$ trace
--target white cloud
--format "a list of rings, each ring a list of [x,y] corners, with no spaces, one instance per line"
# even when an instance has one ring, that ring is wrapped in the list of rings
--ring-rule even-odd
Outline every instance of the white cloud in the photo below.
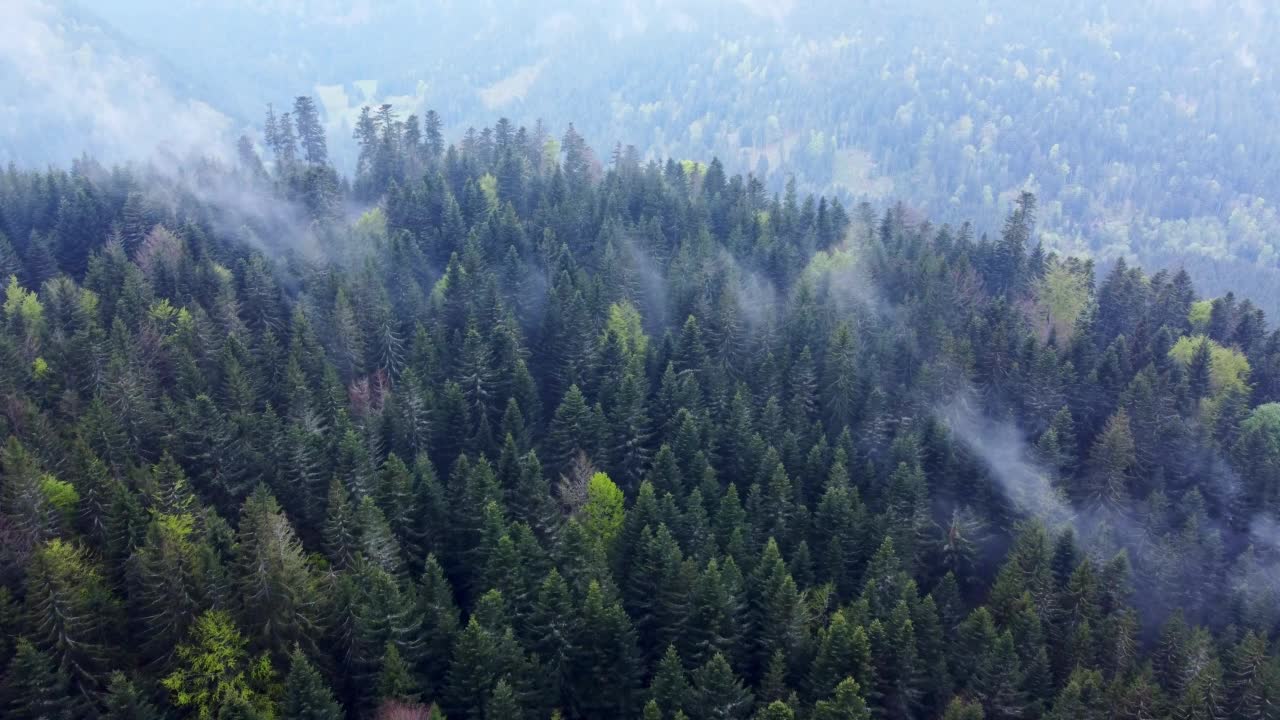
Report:
[[[126,53],[102,28],[80,20],[49,0],[2,0],[0,6],[0,81],[5,87],[4,99],[0,101],[0,125],[6,132],[6,141],[0,145],[0,160],[64,162],[85,152],[105,161],[143,160],[161,155],[185,156],[194,153],[226,157],[233,149],[230,119],[201,100],[180,98],[146,61]]]

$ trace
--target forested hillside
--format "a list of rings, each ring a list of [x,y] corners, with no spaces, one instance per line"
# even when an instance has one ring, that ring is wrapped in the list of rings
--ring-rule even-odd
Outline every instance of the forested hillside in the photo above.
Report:
[[[307,91],[317,97],[338,170],[352,173],[358,150],[349,139],[363,105],[391,104],[404,116],[434,107],[447,119],[450,136],[490,123],[499,112],[561,128],[572,122],[594,147],[632,142],[646,159],[722,159],[728,173],[753,172],[773,194],[794,176],[799,191],[881,206],[900,200],[940,223],[970,220],[993,235],[1023,189],[1037,194],[1045,246],[1063,254],[1094,256],[1103,268],[1120,256],[1154,270],[1187,267],[1206,295],[1247,294],[1273,317],[1280,311],[1280,226],[1275,189],[1280,183],[1280,136],[1273,128],[1280,97],[1280,6],[1264,0],[1039,0],[980,0],[959,8],[951,0],[620,0],[425,2],[418,0],[203,0],[193,3],[147,0],[77,3],[72,0],[11,0],[0,8],[0,21],[29,42],[0,43],[0,80],[10,95],[0,114],[12,141],[0,145],[0,162],[64,164],[87,148],[110,159],[145,157],[155,148],[207,151],[217,134],[231,136],[259,122],[261,99]]]
[[[998,235],[939,223],[901,205],[847,205],[727,172],[719,160],[648,162],[630,146],[598,158],[574,128],[551,135],[504,121],[448,145],[440,118],[371,110],[357,123],[358,169],[349,180],[332,167],[314,101],[300,98],[263,128],[265,157],[246,139],[236,163],[108,169],[86,158],[69,169],[0,174],[0,275],[8,278],[0,318],[0,695],[4,718],[289,718],[860,720],[875,718],[1273,718],[1279,698],[1280,335],[1245,297],[1200,298],[1187,272],[1147,273],[1121,262],[1105,273],[1041,247],[1035,195],[1019,194]]]

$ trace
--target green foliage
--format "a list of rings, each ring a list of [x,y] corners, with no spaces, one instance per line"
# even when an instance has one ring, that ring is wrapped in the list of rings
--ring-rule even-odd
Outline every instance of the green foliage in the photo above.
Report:
[[[281,717],[299,720],[340,720],[345,716],[334,695],[317,669],[300,650],[295,650],[290,657],[290,669],[285,679],[280,706]]]
[[[18,720],[72,720],[78,716],[77,705],[66,673],[55,665],[54,660],[25,640],[19,640],[17,650],[6,671],[4,695],[8,700],[6,716]]]
[[[1213,304],[1211,300],[1206,299],[1194,302],[1191,306],[1187,319],[1195,333],[1202,334],[1208,329]]]
[[[735,675],[724,656],[718,653],[694,672],[690,692],[690,717],[696,720],[725,720],[744,719],[750,716],[753,700],[751,692],[743,687],[742,681]]]
[[[35,292],[24,289],[19,283],[16,276],[10,276],[5,293],[5,301],[2,307],[6,317],[10,323],[17,325],[30,337],[38,336],[43,326],[44,316],[44,309]]]
[[[1208,343],[1211,363],[1211,389],[1216,396],[1228,392],[1246,390],[1251,369],[1247,358],[1240,352],[1232,348],[1225,347],[1202,335],[1181,337],[1169,352],[1169,356],[1184,367],[1190,366],[1197,347],[1204,343]]]
[[[818,701],[815,706],[813,716],[817,720],[868,720],[871,716],[860,693],[860,688],[857,682],[850,678],[846,678],[837,685],[830,699]]]
[[[585,532],[606,550],[612,549],[621,531],[624,518],[624,496],[618,487],[606,474],[597,472],[592,475],[587,485],[587,499],[581,511],[581,519]]]
[[[237,538],[234,579],[238,598],[241,604],[240,616],[257,648],[268,650],[274,658],[282,659],[296,646],[315,651],[314,637],[319,625],[321,600],[317,579],[291,524],[271,495],[261,487],[243,504]]]
[[[1187,273],[1147,274],[1118,260],[1096,289],[1092,262],[1058,257],[1037,244],[1036,217],[1063,211],[1019,192],[991,198],[1011,210],[998,238],[931,223],[911,208],[851,208],[751,177],[726,177],[724,164],[648,163],[624,147],[601,165],[574,129],[544,157],[545,133],[502,122],[446,149],[437,116],[425,128],[385,107],[359,116],[357,173],[349,189],[330,171],[305,102],[302,119],[274,117],[270,170],[248,157],[232,179],[262,204],[297,203],[308,220],[306,256],[283,249],[279,226],[182,193],[158,192],[143,170],[4,173],[0,199],[13,269],[0,327],[0,657],[26,706],[3,694],[4,715],[157,717],[161,697],[180,717],[225,718],[382,716],[492,718],[861,720],[872,717],[1262,717],[1276,702],[1277,587],[1270,534],[1280,503],[1280,339],[1253,304],[1226,294],[1200,306]],[[799,163],[839,139],[801,130]],[[1009,133],[948,120],[943,133]],[[350,201],[368,211],[355,221],[333,210]],[[764,123],[787,152],[781,117]]]
[[[375,207],[363,213],[356,222],[354,228],[355,232],[361,236],[371,239],[385,237],[387,233],[387,220],[382,208]]]
[[[274,673],[267,657],[250,658],[247,651],[247,642],[226,612],[211,609],[201,615],[194,624],[188,642],[177,647],[178,668],[163,679],[161,684],[171,695],[172,701],[177,707],[187,708],[202,720],[217,717],[220,709],[230,704],[243,703],[270,717],[271,703],[267,692]]]
[[[1059,342],[1066,343],[1070,342],[1078,321],[1089,306],[1092,294],[1092,278],[1071,265],[1066,263],[1053,263],[1045,273],[1038,286],[1037,294],[1048,315],[1047,320]]]
[[[108,666],[109,649],[104,642],[113,635],[117,608],[105,580],[84,551],[60,539],[53,539],[38,549],[32,557],[27,572],[25,601],[27,606],[29,637],[37,648],[54,658],[60,672],[64,672],[83,690],[88,691],[101,681]]]
[[[394,702],[411,703],[417,700],[418,696],[417,684],[394,642],[387,642],[376,684],[376,696],[380,702]]]
[[[495,686],[491,697],[485,708],[484,720],[521,720],[524,716],[510,684],[505,679],[499,681]]]
[[[46,474],[40,478],[40,487],[47,501],[51,506],[65,515],[69,519],[75,512],[80,499],[78,492],[71,483],[57,479],[51,475]]]
[[[949,703],[943,716],[944,720],[984,720],[985,716],[981,704],[974,702],[966,702],[963,698],[955,697]]]
[[[105,710],[103,720],[162,720],[163,714],[139,688],[136,684],[121,672],[114,672],[111,676],[106,696],[103,701]]]
[[[643,329],[643,319],[638,309],[628,302],[610,304],[605,329],[605,335],[617,337],[624,352],[625,358],[643,360],[648,349],[649,339]]]

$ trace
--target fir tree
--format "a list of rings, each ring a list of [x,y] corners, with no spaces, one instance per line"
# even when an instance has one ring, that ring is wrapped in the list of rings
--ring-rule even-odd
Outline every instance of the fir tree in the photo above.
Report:
[[[332,692],[317,669],[300,650],[295,649],[290,658],[290,669],[285,679],[281,708],[282,716],[302,720],[340,720],[344,715],[341,707],[335,699]]]

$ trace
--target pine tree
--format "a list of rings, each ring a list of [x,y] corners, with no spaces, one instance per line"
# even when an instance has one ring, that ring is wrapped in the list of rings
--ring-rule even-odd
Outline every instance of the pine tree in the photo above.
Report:
[[[317,581],[291,524],[265,488],[259,487],[242,507],[236,552],[235,575],[236,595],[242,604],[239,615],[256,646],[271,653],[274,658],[283,659],[296,644],[309,652],[316,652],[314,637],[318,632],[321,601]]]
[[[400,653],[395,642],[389,640],[385,647],[375,685],[375,695],[380,703],[394,702],[407,704],[417,702],[419,694],[418,684]]]
[[[25,598],[32,644],[53,658],[60,672],[65,673],[83,691],[88,692],[97,686],[107,666],[108,650],[102,641],[114,635],[115,603],[100,573],[83,551],[64,541],[55,539],[41,547],[32,557],[28,567]]]
[[[485,708],[484,716],[485,720],[521,720],[524,716],[511,685],[503,678],[497,682]]]
[[[789,405],[787,409],[787,419],[792,428],[806,428],[814,418],[818,402],[817,398],[818,384],[810,347],[806,345],[791,367],[789,381]]]
[[[1088,482],[1085,486],[1086,499],[1093,504],[1116,510],[1127,506],[1130,495],[1130,472],[1135,463],[1135,448],[1127,412],[1122,408],[1109,419],[1102,433],[1094,443],[1090,453]]]
[[[1190,678],[1178,704],[1177,716],[1197,720],[1213,720],[1228,717],[1222,666],[1219,660],[1212,658]]]
[[[856,368],[857,352],[851,326],[846,321],[837,327],[827,345],[822,382],[822,396],[829,428],[837,429],[854,425],[859,399],[859,381]]]
[[[634,372],[628,372],[623,379],[608,414],[609,435],[608,448],[611,466],[624,487],[633,488],[637,486],[647,470],[651,451],[648,445],[649,437],[649,420],[645,407],[645,388],[639,375]]]
[[[897,554],[895,545],[891,537],[886,536],[867,566],[862,597],[866,600],[871,616],[880,619],[887,618],[901,597],[910,577],[903,571]]]
[[[975,695],[981,699],[988,718],[1018,718],[1024,713],[1025,701],[1021,691],[1022,671],[1015,652],[1012,635],[1006,632],[998,636],[981,659],[976,669],[974,684]]]
[[[392,575],[379,566],[362,562],[356,572],[357,593],[353,610],[354,620],[349,657],[349,670],[357,680],[368,681],[367,690],[384,668],[386,650],[389,643],[395,646],[397,659],[412,667],[417,663],[423,652],[422,618],[416,611],[412,597]]]
[[[690,605],[688,626],[681,638],[681,644],[687,648],[686,654],[693,666],[700,666],[717,654],[731,655],[738,639],[737,615],[736,610],[737,600],[725,580],[716,559],[710,559],[694,584]]]
[[[816,720],[869,720],[871,715],[860,693],[860,688],[857,682],[851,678],[846,678],[837,685],[829,700],[819,700],[815,705],[812,717]]]
[[[565,694],[568,684],[573,681],[575,642],[580,633],[580,621],[568,586],[558,571],[554,567],[542,583],[537,596],[529,625],[527,646],[539,659],[546,678],[549,696],[559,701]]]
[[[566,472],[574,455],[581,451],[590,455],[598,450],[599,445],[593,413],[586,403],[585,398],[577,386],[573,385],[569,389],[560,405],[554,413],[545,443],[545,455],[549,469],[556,473]]]
[[[300,720],[341,720],[344,716],[342,708],[335,699],[332,692],[317,669],[299,649],[295,649],[290,658],[290,670],[285,679],[281,708],[282,717]]]
[[[743,719],[750,716],[753,700],[751,692],[744,687],[741,681],[733,672],[729,664],[723,655],[717,654],[693,673],[692,684],[689,697],[690,717],[694,720],[724,720]]]
[[[1072,675],[1054,703],[1053,710],[1047,717],[1056,720],[1065,720],[1069,718],[1084,720],[1101,720],[1111,715],[1101,674],[1096,671],[1077,669]]]
[[[121,672],[117,671],[110,676],[107,692],[103,699],[104,712],[101,717],[105,720],[162,720],[163,714],[133,682]]]
[[[132,614],[140,621],[138,636],[144,638],[141,648],[146,658],[162,668],[168,666],[178,643],[186,637],[188,629],[199,615],[210,606],[214,598],[208,596],[216,579],[217,569],[206,567],[208,553],[202,551],[193,533],[195,520],[189,515],[175,516],[156,514],[148,528],[146,541],[130,558],[128,571],[130,608]]]
[[[423,647],[423,662],[421,666],[425,680],[425,688],[430,696],[438,696],[442,688],[440,681],[448,670],[449,657],[460,628],[460,611],[455,603],[452,589],[434,554],[426,558],[417,594],[417,613],[421,619]]]
[[[793,710],[787,705],[780,701],[773,701],[766,706],[761,708],[754,717],[758,720],[794,720],[795,714]]]
[[[49,655],[38,650],[29,642],[24,639],[18,641],[17,650],[6,672],[3,696],[9,700],[6,716],[18,720],[72,720],[80,716],[66,673],[60,669]]]
[[[631,616],[636,623],[642,650],[649,659],[656,659],[660,650],[679,640],[685,633],[685,622],[688,615],[688,589],[684,572],[684,559],[677,542],[665,524],[660,524],[655,532],[648,528],[642,533],[630,563],[626,600]]]
[[[201,615],[193,626],[187,642],[178,647],[176,653],[179,661],[177,669],[162,680],[162,686],[171,693],[175,706],[193,708],[199,717],[211,717],[227,705],[247,705],[260,712],[269,712],[270,701],[265,689],[274,674],[265,656],[251,660],[246,650],[247,642],[227,613],[212,609]]]
[[[316,165],[324,165],[327,161],[327,151],[324,130],[319,121],[318,114],[313,100],[306,96],[299,96],[295,99],[293,116],[296,124],[298,137],[307,162]]]
[[[600,719],[625,716],[634,711],[636,705],[634,693],[640,674],[639,654],[634,630],[620,604],[608,601],[599,583],[592,582],[581,608],[581,622],[574,642],[572,663],[573,671],[568,687],[571,705],[580,717]],[[611,690],[608,694],[600,694],[599,689],[602,678],[608,678]]]
[[[483,720],[483,707],[490,697],[500,663],[498,642],[491,631],[483,627],[474,614],[455,644],[442,699],[448,717]]]
[[[782,560],[777,543],[770,538],[751,577],[749,595],[750,638],[753,645],[753,666],[761,672],[775,651],[780,650],[791,655],[804,639],[803,609],[799,590]]]
[[[513,518],[528,525],[543,543],[552,544],[557,536],[562,518],[550,491],[550,485],[543,473],[542,465],[535,452],[531,451],[519,459],[519,476],[511,507]]]
[[[658,663],[648,690],[650,702],[655,703],[666,716],[674,716],[675,713],[683,711],[689,698],[690,689],[681,658],[674,646],[669,646]]]
[[[44,475],[40,472],[37,460],[14,435],[10,435],[0,455],[0,470],[4,471],[0,485],[0,513],[15,536],[11,542],[18,546],[32,547],[54,535],[58,528],[58,513],[43,488]]]
[[[356,515],[358,527],[359,551],[363,559],[375,565],[398,579],[403,579],[406,575],[406,565],[401,547],[382,511],[372,497],[366,496],[360,503]]]
[[[811,697],[822,698],[833,692],[839,683],[848,676],[867,684],[873,679],[871,645],[865,630],[860,626],[850,624],[843,611],[838,610],[833,614],[828,626],[818,634],[817,651],[808,675],[808,681]]]
[[[505,529],[506,520],[502,513],[502,491],[491,464],[483,457],[473,463],[465,454],[455,463],[449,482],[450,542],[445,558],[450,562],[446,567],[452,576],[462,581],[458,589],[469,597],[475,596],[487,588],[482,587],[483,573],[490,551]]]
[[[331,563],[339,569],[352,567],[359,552],[359,526],[355,511],[351,506],[350,497],[339,479],[335,476],[330,483],[329,487],[327,508],[323,531],[325,550]]]
[[[1228,695],[1232,709],[1233,717],[1250,720],[1266,717],[1270,706],[1275,702],[1275,683],[1277,679],[1277,668],[1267,660],[1264,640],[1251,630],[1240,640],[1232,655],[1227,681]]]
[[[982,706],[976,702],[965,701],[963,698],[955,697],[949,703],[943,716],[944,720],[984,720],[985,716]]]

